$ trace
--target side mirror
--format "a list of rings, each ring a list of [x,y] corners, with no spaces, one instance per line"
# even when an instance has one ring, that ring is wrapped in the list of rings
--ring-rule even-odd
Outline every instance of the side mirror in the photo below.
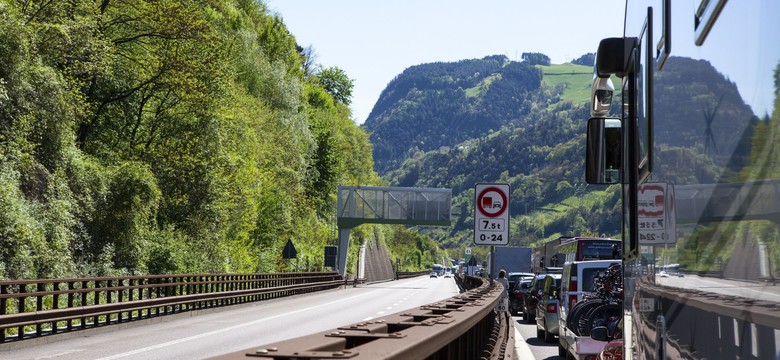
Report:
[[[586,143],[586,182],[590,184],[616,184],[621,182],[622,144],[622,133],[621,120],[613,118],[592,118],[588,120]]]
[[[595,340],[602,341],[608,341],[608,333],[607,328],[603,326],[598,326],[600,327],[596,327],[591,330],[591,338]]]

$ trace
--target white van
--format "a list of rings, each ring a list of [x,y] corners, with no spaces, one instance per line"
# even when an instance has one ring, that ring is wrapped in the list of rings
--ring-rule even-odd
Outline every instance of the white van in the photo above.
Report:
[[[567,353],[577,360],[593,357],[603,349],[606,342],[592,339],[588,336],[579,336],[573,331],[567,327],[567,316],[571,308],[578,302],[583,300],[584,295],[591,293],[594,289],[594,277],[601,272],[605,272],[611,264],[621,263],[621,260],[594,260],[590,261],[569,262],[564,264],[562,272],[559,311],[559,356],[567,358]]]
[[[619,260],[595,260],[591,261],[582,261],[565,263],[562,272],[560,301],[561,299],[561,314],[560,318],[565,319],[568,310],[575,304],[583,299],[584,295],[592,293],[594,285],[594,277],[605,270],[612,264],[622,262]]]

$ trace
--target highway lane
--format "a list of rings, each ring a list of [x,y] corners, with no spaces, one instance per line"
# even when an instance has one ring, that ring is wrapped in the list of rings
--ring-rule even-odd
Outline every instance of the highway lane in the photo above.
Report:
[[[20,348],[0,351],[0,359],[176,359],[206,358],[326,330],[407,310],[446,299],[458,295],[458,288],[452,278],[430,278],[426,276],[409,279],[344,288],[226,308],[194,314],[182,314],[157,318],[149,323],[140,325],[133,323],[109,326],[93,331],[88,330],[69,334],[67,339],[36,345],[34,340],[27,340],[11,346]]]
[[[703,277],[689,274],[678,278],[675,274],[668,277],[662,277],[656,273],[655,279],[657,284],[685,289],[692,289],[733,296],[738,296],[750,299],[780,302],[780,286],[767,282],[748,281],[744,280],[724,279],[709,277]]]
[[[554,343],[547,343],[542,339],[536,338],[536,325],[527,323],[522,316],[512,316],[515,323],[516,332],[515,336],[518,359],[527,360],[556,360],[563,359],[558,356],[558,341],[557,337]]]

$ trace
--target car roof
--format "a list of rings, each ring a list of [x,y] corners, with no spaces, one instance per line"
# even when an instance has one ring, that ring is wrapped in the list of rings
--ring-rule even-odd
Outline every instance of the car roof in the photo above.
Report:
[[[533,277],[534,275],[533,273],[527,272],[510,272],[509,274],[508,272],[508,277],[519,277],[517,276],[524,277]]]

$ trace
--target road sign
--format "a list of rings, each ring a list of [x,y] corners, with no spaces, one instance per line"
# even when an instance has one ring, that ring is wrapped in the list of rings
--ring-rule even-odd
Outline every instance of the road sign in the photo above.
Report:
[[[283,254],[282,254],[284,259],[293,259],[297,258],[297,251],[294,246],[294,245],[291,240],[288,240],[283,250]]]
[[[475,245],[508,245],[509,211],[509,184],[477,184],[475,188],[475,201],[474,203],[476,208],[474,222],[474,241]]]
[[[672,244],[676,243],[676,224],[674,190],[674,185],[661,182],[656,183],[647,183],[639,185],[638,190],[638,225],[639,241],[640,245],[659,245]]]

